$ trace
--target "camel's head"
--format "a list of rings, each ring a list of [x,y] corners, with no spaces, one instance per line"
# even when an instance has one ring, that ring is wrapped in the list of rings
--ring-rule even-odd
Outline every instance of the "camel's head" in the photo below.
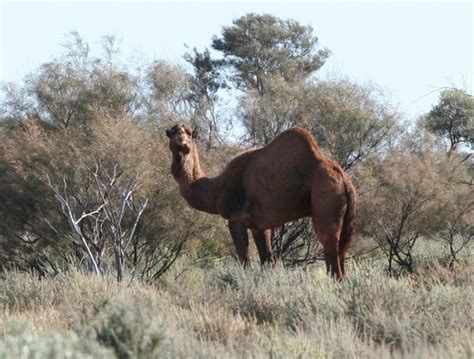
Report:
[[[188,154],[191,150],[194,143],[194,139],[197,135],[196,131],[192,131],[191,127],[186,124],[179,124],[166,131],[166,135],[170,140],[169,146],[172,152],[179,152],[183,154]]]

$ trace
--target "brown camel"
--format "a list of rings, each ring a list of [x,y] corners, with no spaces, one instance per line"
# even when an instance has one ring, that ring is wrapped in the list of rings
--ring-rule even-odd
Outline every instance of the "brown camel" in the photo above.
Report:
[[[240,260],[247,266],[249,259],[248,229],[251,230],[262,263],[276,264],[271,244],[271,230],[286,223],[303,217],[312,216],[315,232],[323,246],[327,270],[339,280],[345,275],[344,259],[351,242],[355,204],[355,191],[350,179],[340,166],[324,157],[314,139],[309,132],[301,128],[292,128],[278,135],[274,140],[264,147],[246,152],[231,160],[221,174],[213,178],[206,177],[201,167],[195,140],[195,134],[188,125],[176,125],[165,133],[170,139],[169,146],[173,156],[171,171],[179,185],[181,194],[192,208],[212,214],[218,214],[228,220],[228,226]]]

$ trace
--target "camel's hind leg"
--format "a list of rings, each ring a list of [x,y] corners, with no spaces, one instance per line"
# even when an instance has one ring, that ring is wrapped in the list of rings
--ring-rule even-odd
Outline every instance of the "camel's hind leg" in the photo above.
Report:
[[[269,229],[265,230],[251,229],[253,236],[259,255],[262,264],[268,263],[273,267],[276,263],[274,255],[272,250],[271,235],[271,230]]]
[[[228,227],[235,246],[238,258],[243,264],[246,268],[249,264],[249,244],[247,227],[240,222],[232,221],[228,221]]]
[[[338,255],[339,259],[339,263],[341,270],[342,277],[345,277],[345,267],[344,269],[345,259],[346,251],[343,249],[339,248],[338,251],[339,251]]]
[[[342,266],[341,266],[339,253],[338,242],[339,231],[333,228],[329,229],[324,229],[320,228],[320,225],[313,220],[314,225],[316,229],[315,231],[319,239],[322,244],[324,253],[327,272],[329,273],[338,280],[341,280],[343,276]],[[316,221],[320,221],[317,218]]]
[[[345,204],[343,200],[339,200],[339,196],[335,194],[332,196],[313,196],[312,213],[313,223],[316,234],[323,247],[327,272],[338,280],[342,279],[344,275],[344,266],[343,262],[345,253],[339,253],[339,244],[343,222],[345,208]]]

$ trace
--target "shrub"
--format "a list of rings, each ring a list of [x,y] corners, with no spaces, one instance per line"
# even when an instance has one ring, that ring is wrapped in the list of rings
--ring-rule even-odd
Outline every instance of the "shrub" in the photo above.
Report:
[[[114,358],[113,352],[90,339],[80,338],[73,333],[66,333],[62,334],[54,332],[35,335],[26,334],[14,336],[6,336],[0,343],[0,358],[16,358],[20,359],[41,358],[55,358],[60,359],[64,358],[71,359],[96,358]]]
[[[97,341],[108,347],[113,349],[118,358],[144,358],[153,357],[157,350],[161,341],[162,337],[150,313],[156,308],[145,306],[141,303],[123,299],[111,305],[107,303],[104,307],[99,309],[107,312],[106,316],[101,324],[95,327]],[[106,307],[111,306],[111,308]]]
[[[463,182],[468,176],[465,167],[435,149],[420,147],[409,138],[398,148],[393,148],[383,157],[374,159],[359,167],[356,172],[357,186],[360,193],[358,207],[358,230],[360,234],[374,240],[379,246],[386,256],[388,264],[387,269],[390,274],[399,275],[402,271],[415,272],[416,266],[413,255],[416,242],[423,236],[431,237],[453,228],[463,228],[467,232],[472,232],[470,220],[474,212],[474,201],[472,201],[472,186]],[[451,255],[456,258],[457,252]]]

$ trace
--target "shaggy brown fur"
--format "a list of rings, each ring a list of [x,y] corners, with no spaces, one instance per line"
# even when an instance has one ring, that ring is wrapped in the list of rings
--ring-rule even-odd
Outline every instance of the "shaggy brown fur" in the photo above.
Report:
[[[323,156],[316,142],[309,132],[300,128],[292,128],[280,134],[270,143],[262,148],[243,153],[232,160],[220,175],[214,178],[206,178],[201,168],[196,144],[194,140],[195,134],[188,125],[177,125],[165,132],[170,139],[169,147],[173,155],[171,171],[179,185],[181,194],[190,206],[198,210],[214,214],[218,214],[228,220],[228,226],[240,259],[246,265],[249,260],[248,228],[251,230],[262,263],[276,264],[271,247],[271,229],[303,217],[312,216],[315,231],[324,248],[325,259],[328,272],[340,279],[345,275],[344,258],[351,242],[355,204],[355,191],[350,179],[340,166]]]

